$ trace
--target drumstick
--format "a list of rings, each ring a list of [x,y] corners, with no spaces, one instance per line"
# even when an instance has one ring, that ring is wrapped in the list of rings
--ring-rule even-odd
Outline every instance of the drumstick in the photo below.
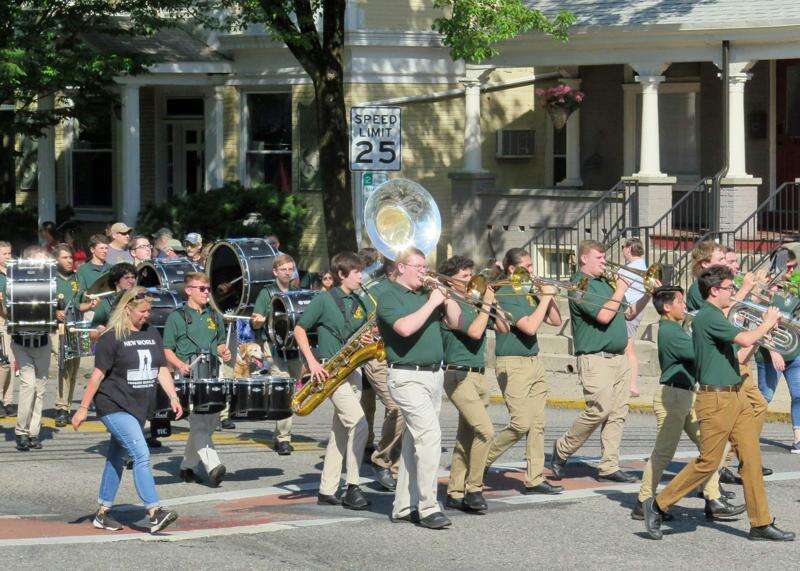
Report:
[[[85,294],[88,298],[93,300],[96,299],[102,298],[117,293],[116,291],[109,291],[105,292],[96,294]]]
[[[222,315],[223,319],[226,320],[230,321],[243,320],[252,320],[252,316],[247,316],[227,313]]]
[[[230,286],[242,280],[243,279],[243,275],[241,276],[228,282],[227,283],[228,286]]]
[[[88,333],[96,332],[99,330],[95,328],[69,328],[69,331],[73,333],[84,332],[90,332]]]

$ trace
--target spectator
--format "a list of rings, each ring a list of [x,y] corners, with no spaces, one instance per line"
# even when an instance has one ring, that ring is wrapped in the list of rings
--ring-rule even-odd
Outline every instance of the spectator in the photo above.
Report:
[[[54,249],[59,242],[57,238],[57,232],[55,223],[51,221],[46,221],[41,224],[39,231],[40,244],[46,249],[48,253],[52,253]]]
[[[88,257],[85,249],[80,245],[77,237],[78,233],[74,222],[63,224],[59,227],[61,231],[63,243],[67,244],[73,250],[73,266],[76,271],[81,265],[87,261]]]
[[[107,262],[111,265],[124,262],[132,264],[134,260],[129,251],[128,247],[133,229],[121,222],[117,222],[111,226],[110,230],[111,238],[111,242],[108,249]]]
[[[149,239],[145,236],[141,235],[137,235],[132,238],[129,245],[129,250],[135,265],[138,266],[147,261],[152,260],[152,246]]]
[[[163,253],[172,237],[172,232],[167,228],[161,228],[153,234],[154,247],[155,251],[152,256],[156,259],[164,259],[168,257]]]
[[[186,251],[182,243],[178,240],[173,238],[174,239],[170,239],[167,245],[168,257],[171,259],[183,257],[185,256]]]
[[[202,236],[199,233],[193,232],[187,234],[183,242],[186,252],[186,256],[189,260],[197,263],[201,263],[203,246]]]
[[[628,342],[625,352],[628,357],[630,365],[630,394],[635,397],[639,396],[638,383],[638,361],[634,349],[637,331],[644,312],[640,312],[635,318],[626,322],[628,337]],[[624,243],[622,251],[627,267],[642,271],[646,270],[647,266],[644,257],[644,247],[640,238],[630,238]],[[632,284],[625,293],[625,301],[630,306],[634,306],[645,294],[642,277],[622,269],[618,273]]]
[[[333,288],[334,284],[333,276],[330,270],[322,272],[320,278],[319,289],[323,291],[329,291]]]

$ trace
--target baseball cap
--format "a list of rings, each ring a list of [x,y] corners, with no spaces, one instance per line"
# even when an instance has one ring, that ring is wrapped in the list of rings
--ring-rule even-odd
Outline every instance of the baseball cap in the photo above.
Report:
[[[194,246],[198,246],[202,244],[202,237],[199,233],[193,232],[189,233],[185,236],[184,243],[188,245]]]
[[[110,233],[126,233],[130,232],[134,229],[121,222],[117,222],[112,225],[110,229]]]
[[[172,236],[172,232],[169,228],[163,227],[159,229],[153,234],[153,238],[158,238],[165,235]]]
[[[182,243],[178,240],[173,238],[169,240],[168,247],[174,251],[177,252],[185,252],[185,249]]]

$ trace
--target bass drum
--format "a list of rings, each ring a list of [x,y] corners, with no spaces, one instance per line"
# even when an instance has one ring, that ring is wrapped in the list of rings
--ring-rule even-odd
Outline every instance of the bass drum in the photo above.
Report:
[[[157,290],[148,290],[147,297],[152,299],[149,324],[155,327],[163,336],[164,327],[168,317],[171,313],[181,306],[181,302],[174,291],[163,289]]]
[[[57,325],[55,314],[57,306],[56,266],[54,260],[30,259],[18,259],[7,261],[7,288],[6,295],[7,317],[7,329],[9,334],[26,333],[41,334],[53,332]]]
[[[318,292],[310,290],[298,290],[276,293],[271,300],[271,308],[268,325],[268,332],[271,342],[279,349],[285,351],[297,348],[293,331],[303,312],[313,298]],[[309,333],[309,341],[312,346],[316,346],[316,333]]]
[[[211,290],[211,305],[220,313],[239,312],[252,308],[258,295],[263,287],[274,280],[273,267],[273,260],[279,253],[267,240],[259,238],[235,238],[216,243],[210,250],[206,265],[206,270],[210,280]]]
[[[184,287],[185,275],[189,273],[202,271],[201,267],[197,264],[187,259],[176,259],[172,260],[152,260],[144,263],[137,270],[137,285],[149,288],[167,289],[177,292],[179,296],[183,296],[184,292]]]

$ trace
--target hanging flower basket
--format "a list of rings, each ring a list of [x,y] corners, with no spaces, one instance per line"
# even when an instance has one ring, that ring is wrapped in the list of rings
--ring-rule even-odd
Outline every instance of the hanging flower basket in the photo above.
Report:
[[[579,108],[586,95],[582,92],[572,88],[568,85],[561,84],[547,89],[537,89],[535,92],[538,97],[550,116],[554,126],[558,130],[562,129],[566,124],[568,119],[572,112]]]

